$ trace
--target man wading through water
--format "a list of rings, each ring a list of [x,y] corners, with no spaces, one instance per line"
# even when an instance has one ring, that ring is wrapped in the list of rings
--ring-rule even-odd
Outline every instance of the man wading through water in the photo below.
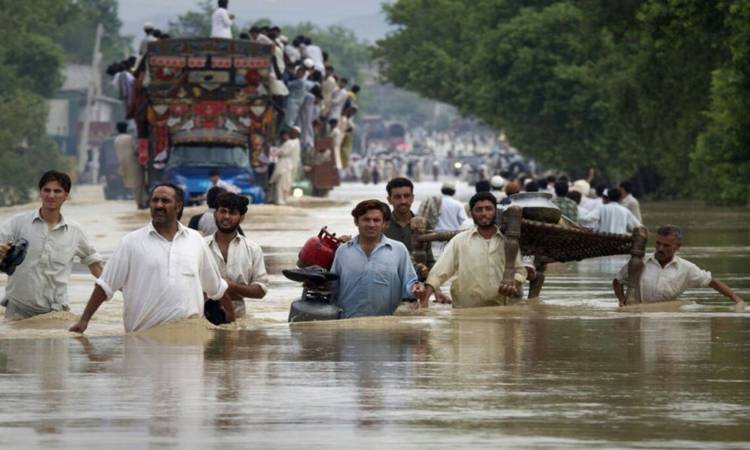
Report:
[[[220,299],[228,322],[234,321],[234,311],[231,299],[225,295],[228,285],[223,279],[206,243],[198,232],[190,229],[179,223],[183,208],[183,191],[173,184],[160,184],[153,189],[150,200],[151,223],[125,236],[107,264],[102,275],[98,280],[79,322],[70,327],[70,331],[83,333],[87,328],[90,319],[105,300],[111,299],[117,290],[122,290],[124,300],[123,317],[126,332],[142,330],[170,321],[203,316],[205,291],[210,299]]]
[[[73,262],[76,257],[86,266],[94,277],[100,276],[102,269],[100,257],[84,233],[80,225],[62,216],[61,211],[62,205],[67,201],[71,187],[71,180],[67,174],[49,170],[41,178],[38,184],[42,204],[39,209],[15,216],[0,228],[0,261],[5,257],[12,244],[21,239],[28,240],[29,246],[25,260],[9,278],[2,304],[5,308],[5,317],[9,320],[19,320],[54,311],[69,311],[67,286],[70,278]]]
[[[339,275],[337,294],[337,302],[345,318],[388,315],[393,314],[401,302],[402,298],[414,297],[419,298],[424,294],[424,286],[418,280],[407,249],[402,243],[384,236],[384,232],[390,218],[390,210],[386,204],[377,200],[366,200],[358,204],[351,212],[360,233],[337,249],[331,271]]]
[[[444,251],[431,270],[426,283],[426,293],[421,306],[427,307],[429,296],[451,277],[456,276],[451,286],[452,305],[457,308],[506,305],[516,302],[520,294],[521,284],[526,278],[527,274],[518,251],[514,265],[515,269],[513,280],[507,283],[503,279],[505,264],[505,238],[501,233],[495,222],[497,209],[495,196],[489,192],[481,192],[474,195],[470,200],[471,215],[476,225],[472,229],[461,232],[449,241]]]
[[[267,293],[268,279],[261,247],[238,232],[240,224],[244,221],[249,202],[247,198],[236,194],[228,193],[222,193],[216,200],[215,222],[218,229],[215,233],[205,238],[208,246],[222,276],[229,286],[226,293],[232,300],[236,318],[241,318],[246,316],[244,298],[262,299]],[[214,324],[227,323],[220,302],[213,300],[207,300],[205,307],[206,318]]]

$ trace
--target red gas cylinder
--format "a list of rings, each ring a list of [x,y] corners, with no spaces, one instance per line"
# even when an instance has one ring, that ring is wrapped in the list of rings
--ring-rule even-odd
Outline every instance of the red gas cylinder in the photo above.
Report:
[[[309,239],[299,252],[297,265],[300,267],[306,267],[316,265],[321,267],[326,270],[330,270],[332,266],[336,250],[343,241],[327,231],[327,227],[323,227],[317,236]]]

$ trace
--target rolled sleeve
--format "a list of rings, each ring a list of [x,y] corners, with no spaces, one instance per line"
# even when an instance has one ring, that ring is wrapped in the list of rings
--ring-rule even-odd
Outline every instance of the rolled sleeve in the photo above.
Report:
[[[250,282],[260,287],[263,291],[264,295],[268,293],[268,286],[269,280],[264,261],[262,250],[258,247],[253,253],[252,272],[249,277]]]
[[[103,289],[106,295],[108,300],[112,298],[115,292],[121,289],[127,281],[129,268],[129,253],[126,245],[121,243],[106,264],[102,273],[95,283]]]
[[[200,269],[199,275],[202,289],[210,299],[217,300],[222,298],[228,288],[227,282],[222,278],[218,267],[215,261],[211,255],[210,250],[205,242],[201,238],[200,242],[202,246]]]
[[[426,283],[427,284],[435,289],[437,289],[451,277],[456,271],[457,266],[456,239],[454,238],[449,242],[431,270],[428,276]]]
[[[687,279],[688,283],[688,287],[693,288],[704,287],[708,287],[711,282],[713,278],[711,272],[705,271],[701,269],[697,266],[691,263],[688,271],[688,275]]]
[[[408,252],[405,247],[401,246],[402,248],[399,264],[399,272],[402,282],[402,298],[409,298],[413,295],[411,291],[414,285],[419,281],[413,265],[411,262]]]
[[[101,263],[103,259],[90,242],[86,234],[81,232],[78,240],[78,244],[76,250],[76,256],[80,259],[82,264],[88,266],[97,263]]]

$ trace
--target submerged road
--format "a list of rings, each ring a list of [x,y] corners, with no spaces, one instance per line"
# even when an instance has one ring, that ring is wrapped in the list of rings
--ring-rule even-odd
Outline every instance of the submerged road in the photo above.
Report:
[[[272,279],[268,297],[248,305],[249,317],[237,324],[216,329],[197,319],[131,335],[123,334],[120,297],[101,306],[84,338],[65,331],[83,309],[94,282],[79,266],[70,285],[71,313],[57,313],[17,323],[0,323],[0,447],[5,448],[384,448],[747,448],[750,442],[750,313],[734,311],[726,300],[707,288],[690,291],[681,301],[631,311],[619,311],[610,290],[611,277],[627,259],[605,258],[549,267],[540,305],[455,311],[445,305],[418,312],[403,308],[397,316],[289,326],[286,322],[289,303],[299,295],[300,287],[280,276],[281,269],[294,265],[298,248],[324,225],[341,235],[355,232],[349,211],[357,200],[386,197],[383,185],[345,184],[327,199],[306,199],[292,206],[253,205],[242,228],[264,248]],[[750,296],[750,212],[673,203],[644,206],[644,218],[651,229],[668,221],[683,226],[687,234],[682,254],[728,283],[747,300]],[[111,254],[122,235],[148,222],[148,212],[137,212],[129,202],[104,202],[94,187],[79,188],[62,212],[82,224],[104,256]],[[439,183],[418,183],[417,200],[439,192]],[[0,209],[1,222],[24,208]],[[472,188],[461,185],[458,197],[467,200]],[[0,292],[7,278],[0,276]]]

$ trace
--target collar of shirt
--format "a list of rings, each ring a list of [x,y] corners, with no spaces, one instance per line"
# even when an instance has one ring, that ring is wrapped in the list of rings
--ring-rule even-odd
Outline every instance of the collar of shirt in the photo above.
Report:
[[[471,233],[472,237],[475,235],[479,234],[480,236],[478,226],[474,225],[471,229]],[[500,238],[504,238],[504,236],[501,232],[499,227],[495,226],[496,230],[493,236],[496,235],[500,237]]]
[[[676,269],[679,265],[679,261],[682,258],[680,258],[676,255],[674,255],[672,259],[667,265],[662,267],[661,263],[655,258],[655,254],[651,254],[647,259],[646,262],[648,263],[652,262],[656,264],[660,269],[665,269],[671,266],[675,266]]]
[[[53,231],[63,227],[67,228],[68,226],[67,222],[66,222],[64,217],[61,213],[60,217],[60,221],[52,228]],[[38,220],[38,221],[45,222],[43,218],[41,217],[40,210],[38,209],[34,211],[32,218],[32,223]]]
[[[153,222],[150,221],[147,226],[147,230],[148,234],[152,234],[161,239],[165,240],[167,239],[157,231],[153,225]],[[177,224],[177,231],[173,239],[174,241],[179,235],[187,234],[189,229],[183,225],[178,221]]]
[[[207,245],[208,243],[209,247],[216,243],[216,233],[215,233],[206,237]],[[246,237],[236,232],[236,236],[229,242],[233,243],[236,242],[240,242],[246,238]]]
[[[384,234],[381,234],[380,241],[371,254],[372,255],[379,249],[382,247],[392,248],[391,240]],[[360,251],[364,252],[359,244],[359,234],[345,244],[349,247],[356,246]]]
[[[395,215],[395,211],[392,211],[391,215],[391,219],[389,221],[389,226],[397,226],[401,228],[409,228],[411,223],[407,223],[407,225],[403,226],[397,221]],[[409,211],[410,217],[414,219],[415,215],[412,211]]]

